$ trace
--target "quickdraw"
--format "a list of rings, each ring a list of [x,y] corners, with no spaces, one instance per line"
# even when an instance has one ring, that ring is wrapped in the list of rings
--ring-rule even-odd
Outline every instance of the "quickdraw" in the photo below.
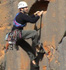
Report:
[[[48,56],[48,54],[43,47],[43,43],[40,43],[41,36],[41,32],[42,24],[42,16],[41,14],[40,21],[40,28],[38,29],[36,24],[35,22],[35,27],[34,28],[37,32],[39,29],[39,35],[38,40],[40,44],[40,50],[43,54],[47,54]]]
[[[22,32],[19,30],[17,29],[13,31],[6,34],[5,40],[7,41],[6,44],[6,48],[4,49],[8,50],[8,46],[11,45],[17,44],[16,43],[17,40],[22,38]]]

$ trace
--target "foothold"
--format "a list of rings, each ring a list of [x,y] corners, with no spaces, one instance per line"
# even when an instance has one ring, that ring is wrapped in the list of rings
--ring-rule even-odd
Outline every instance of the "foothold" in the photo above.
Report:
[[[5,16],[5,18],[6,18],[6,17]]]

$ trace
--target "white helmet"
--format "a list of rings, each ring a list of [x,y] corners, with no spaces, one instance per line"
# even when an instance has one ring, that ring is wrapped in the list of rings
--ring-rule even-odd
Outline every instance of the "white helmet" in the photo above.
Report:
[[[28,6],[26,2],[24,1],[22,1],[18,3],[18,9],[21,8],[27,7]]]

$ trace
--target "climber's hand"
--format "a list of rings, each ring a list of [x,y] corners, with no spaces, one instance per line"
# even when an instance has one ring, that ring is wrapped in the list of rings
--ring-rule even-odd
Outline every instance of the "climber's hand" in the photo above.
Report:
[[[40,12],[36,14],[39,16],[41,16],[42,15],[44,11],[40,11]]]

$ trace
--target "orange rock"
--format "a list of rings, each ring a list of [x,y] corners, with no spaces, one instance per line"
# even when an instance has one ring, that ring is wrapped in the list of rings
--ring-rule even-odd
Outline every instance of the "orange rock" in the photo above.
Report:
[[[5,53],[4,54],[4,50],[0,50],[0,60],[4,57]]]
[[[43,66],[43,70],[47,70],[47,66]]]

